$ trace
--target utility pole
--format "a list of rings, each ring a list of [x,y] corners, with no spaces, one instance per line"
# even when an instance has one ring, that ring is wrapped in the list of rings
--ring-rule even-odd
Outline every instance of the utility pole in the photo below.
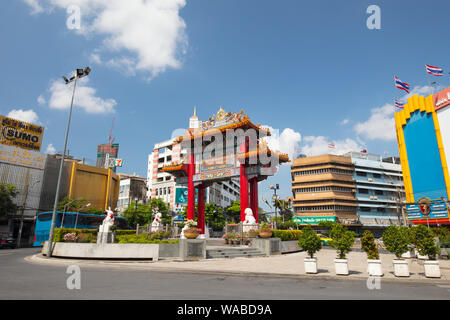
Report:
[[[23,228],[24,216],[25,207],[28,195],[29,189],[29,182],[30,174],[30,170],[28,167],[27,172],[25,186],[25,192],[24,199],[22,203],[22,206],[20,224],[19,229],[17,242],[16,244],[16,248],[20,248],[21,242],[22,232]]]

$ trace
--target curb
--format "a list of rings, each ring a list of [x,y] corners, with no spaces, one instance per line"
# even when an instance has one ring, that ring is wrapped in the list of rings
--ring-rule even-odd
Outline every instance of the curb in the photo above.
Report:
[[[25,262],[40,264],[56,264],[63,265],[69,263],[78,263],[87,265],[91,267],[125,268],[124,267],[132,268],[143,271],[153,271],[169,273],[173,273],[182,272],[194,274],[202,274],[228,276],[263,277],[295,279],[303,279],[314,280],[312,279],[329,280],[356,281],[368,280],[369,276],[339,276],[330,274],[326,275],[324,274],[293,274],[275,273],[244,271],[231,271],[209,270],[202,270],[186,268],[164,268],[156,266],[146,266],[149,268],[143,269],[143,263],[150,264],[153,262],[143,261],[120,261],[98,260],[90,260],[53,258],[47,259],[40,254],[24,257]],[[450,280],[434,279],[389,278],[379,277],[384,282],[394,282],[430,284],[450,284]],[[179,261],[173,260],[171,261],[188,263],[191,261]]]

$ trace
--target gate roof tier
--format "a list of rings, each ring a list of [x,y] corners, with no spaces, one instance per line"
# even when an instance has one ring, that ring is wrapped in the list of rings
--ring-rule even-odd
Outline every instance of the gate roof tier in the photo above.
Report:
[[[184,162],[175,162],[177,163],[172,163],[168,165],[164,165],[161,169],[162,172],[167,172],[175,176],[175,178],[180,177],[188,176],[188,165],[183,163]]]
[[[192,141],[196,139],[200,139],[206,137],[216,134],[219,131],[224,133],[228,130],[243,129],[243,130],[252,129],[256,130],[259,139],[260,137],[271,136],[270,130],[267,128],[263,128],[260,124],[256,124],[252,123],[247,115],[243,115],[239,121],[231,122],[226,122],[220,126],[216,126],[205,129],[207,130],[195,129],[187,129],[186,134],[175,139],[175,142],[179,143],[184,142]]]

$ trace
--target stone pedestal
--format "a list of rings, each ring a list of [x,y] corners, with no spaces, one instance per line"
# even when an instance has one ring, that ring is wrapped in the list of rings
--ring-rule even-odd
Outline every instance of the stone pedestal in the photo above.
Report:
[[[114,232],[98,232],[97,237],[97,244],[101,244],[114,243],[115,241],[115,236]]]
[[[279,238],[254,238],[251,243],[251,247],[257,248],[263,253],[267,256],[273,255],[277,255],[281,254],[281,239]]]
[[[206,259],[206,240],[198,239],[180,239],[179,241],[180,259],[184,261],[193,260],[197,260]]]

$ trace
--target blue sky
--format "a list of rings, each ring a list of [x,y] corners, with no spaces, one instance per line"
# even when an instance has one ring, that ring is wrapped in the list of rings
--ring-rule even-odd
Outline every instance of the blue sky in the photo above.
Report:
[[[424,65],[431,64],[449,70],[448,18],[450,3],[444,0],[424,1],[373,1],[355,0],[345,1],[191,0],[120,1],[90,0],[3,0],[0,12],[0,27],[2,74],[0,81],[0,115],[19,115],[45,126],[42,152],[50,145],[57,151],[62,151],[70,98],[60,76],[70,74],[75,68],[91,66],[92,72],[77,92],[78,103],[73,112],[68,148],[72,155],[95,162],[97,144],[106,143],[113,118],[115,118],[113,136],[120,145],[119,156],[124,159],[124,167],[118,171],[146,176],[147,158],[155,143],[168,139],[175,128],[186,128],[195,105],[200,119],[206,120],[222,106],[227,111],[245,110],[253,122],[269,126],[280,133],[280,150],[291,153],[294,147],[307,154],[367,150],[374,153],[398,155],[393,123],[393,99],[405,98],[404,93],[393,86],[393,75],[412,85],[414,93],[428,94],[432,92]],[[290,195],[289,166],[284,165],[278,175],[260,185],[260,194],[268,198],[267,184],[279,183],[283,197]],[[368,30],[366,22],[370,15],[366,11],[369,5],[378,5],[381,11],[381,30]],[[80,9],[81,29],[69,29],[67,7],[73,3]],[[448,75],[438,79],[440,87],[448,87]],[[335,142],[336,150],[327,149],[327,141]]]

